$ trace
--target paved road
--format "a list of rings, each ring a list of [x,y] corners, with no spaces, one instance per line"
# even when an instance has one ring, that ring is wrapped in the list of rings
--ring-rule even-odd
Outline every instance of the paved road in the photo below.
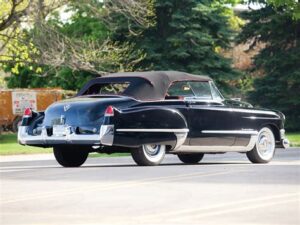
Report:
[[[82,168],[60,168],[54,160],[12,161],[1,162],[0,171],[1,180],[0,211],[0,225],[23,224],[34,225],[53,224],[57,225],[96,224],[216,224],[276,224],[280,225],[289,224],[300,224],[300,149],[294,149],[278,151],[272,163],[264,165],[258,165],[250,164],[244,155],[236,153],[229,153],[221,155],[206,155],[200,165],[182,165],[175,156],[168,156],[162,165],[157,167],[136,167],[130,157],[106,158],[90,158]]]

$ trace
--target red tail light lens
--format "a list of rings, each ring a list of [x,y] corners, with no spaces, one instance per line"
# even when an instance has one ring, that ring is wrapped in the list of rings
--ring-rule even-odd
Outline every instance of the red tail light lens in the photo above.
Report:
[[[32,117],[32,110],[30,108],[26,108],[24,112],[24,116],[28,117]]]
[[[112,106],[108,106],[105,111],[105,116],[114,116],[114,108]]]

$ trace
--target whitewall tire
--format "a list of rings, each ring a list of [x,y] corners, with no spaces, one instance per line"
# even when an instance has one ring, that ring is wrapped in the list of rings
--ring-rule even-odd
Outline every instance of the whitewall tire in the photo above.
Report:
[[[138,148],[132,150],[131,154],[133,159],[138,165],[143,166],[153,166],[158,165],[161,163],[165,156],[166,150],[166,146],[164,145],[160,145],[151,144],[147,145],[144,145]]]
[[[276,144],[274,135],[272,131],[269,127],[264,127],[259,131],[257,140],[255,146],[251,151],[247,152],[247,156],[250,161],[254,163],[267,163],[271,161],[275,153],[275,146]]]

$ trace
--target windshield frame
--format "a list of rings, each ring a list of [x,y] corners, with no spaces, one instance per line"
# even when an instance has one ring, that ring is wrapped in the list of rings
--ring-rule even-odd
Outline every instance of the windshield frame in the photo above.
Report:
[[[171,84],[168,89],[167,92],[168,93],[170,88],[175,84],[181,82],[187,84],[190,88],[190,89],[194,96],[183,96],[182,100],[187,101],[191,100],[195,101],[210,102],[221,102],[225,100],[225,99],[214,83],[213,81],[203,81],[187,80],[184,80],[180,81],[176,81]],[[209,87],[209,90],[211,98],[210,99],[195,95],[198,92],[193,89],[195,88],[190,85],[191,82],[195,82],[208,83]],[[214,97],[213,92],[212,94],[213,89],[215,92],[219,97],[219,98]],[[167,101],[174,101],[174,99],[164,99]]]
[[[220,100],[218,101],[223,101],[226,99],[224,97],[217,87],[213,81],[209,81],[211,89],[211,93],[213,88],[214,89],[220,97]],[[217,99],[213,97],[213,100],[214,98],[217,102],[218,100]]]

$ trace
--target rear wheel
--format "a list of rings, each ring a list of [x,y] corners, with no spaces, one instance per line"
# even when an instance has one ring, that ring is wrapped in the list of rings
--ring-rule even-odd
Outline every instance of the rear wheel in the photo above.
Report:
[[[178,154],[178,158],[184,163],[189,164],[196,164],[201,161],[204,156],[204,154],[202,153],[196,153],[192,154]]]
[[[152,166],[159,165],[162,161],[164,158],[166,150],[166,146],[164,145],[157,145],[153,144],[155,145],[144,145],[138,148],[132,150],[132,152],[131,152],[133,160],[138,164],[136,165],[145,166]]]
[[[54,154],[55,157],[58,163],[64,167],[78,167],[82,165],[86,160],[88,156],[89,152],[85,149],[77,147],[63,146],[58,146],[53,148]]]
[[[249,160],[253,163],[267,163],[271,161],[274,155],[275,151],[275,140],[274,135],[272,131],[269,127],[264,127],[259,131],[257,140],[254,148],[250,151],[246,153]]]

